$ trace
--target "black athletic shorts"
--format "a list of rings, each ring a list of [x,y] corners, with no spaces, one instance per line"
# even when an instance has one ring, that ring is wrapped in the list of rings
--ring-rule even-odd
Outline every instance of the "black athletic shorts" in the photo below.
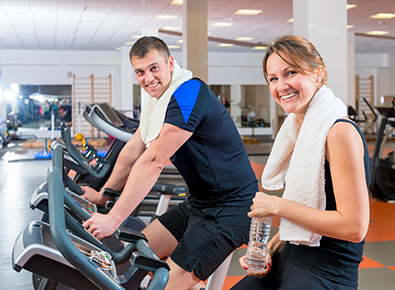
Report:
[[[207,208],[199,210],[188,204],[188,199],[162,215],[158,219],[170,232],[177,240],[179,244],[170,256],[173,261],[180,267],[189,272],[193,271],[197,278],[205,281],[227,257],[236,248],[248,242],[248,238],[251,219],[246,215],[250,210],[250,205],[240,206]]]

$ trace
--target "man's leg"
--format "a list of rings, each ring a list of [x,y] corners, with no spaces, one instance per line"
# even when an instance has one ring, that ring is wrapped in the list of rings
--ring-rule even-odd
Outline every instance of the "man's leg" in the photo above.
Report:
[[[148,240],[149,245],[160,258],[168,257],[173,251],[178,243],[172,234],[157,220],[154,221],[142,231],[146,236]],[[196,277],[193,272],[191,273],[187,272],[176,264],[169,258],[167,258],[167,262],[170,267],[169,277],[169,281],[167,285],[166,289],[179,290],[186,290],[199,283],[201,280]],[[204,283],[200,285],[204,288]]]
[[[147,237],[149,246],[153,249],[160,259],[170,256],[170,255],[177,246],[178,242],[174,236],[156,219],[141,232]]]
[[[171,269],[169,273],[169,280],[165,290],[186,290],[190,289],[195,285],[202,281],[201,280],[195,276],[193,272],[188,272],[180,267],[176,264],[169,258],[167,261]]]

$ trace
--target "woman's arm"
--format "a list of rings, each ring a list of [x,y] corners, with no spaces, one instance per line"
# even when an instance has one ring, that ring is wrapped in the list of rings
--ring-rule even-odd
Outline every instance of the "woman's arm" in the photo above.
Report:
[[[283,217],[308,230],[324,236],[355,242],[360,242],[366,235],[369,223],[369,200],[365,177],[364,162],[364,148],[362,140],[359,134],[351,124],[343,122],[338,122],[331,129],[328,134],[326,148],[326,157],[330,165],[332,179],[337,208],[337,210],[327,211],[313,209],[285,199],[259,192],[253,200],[252,212],[248,213],[250,217],[257,216],[267,216],[274,215]]]

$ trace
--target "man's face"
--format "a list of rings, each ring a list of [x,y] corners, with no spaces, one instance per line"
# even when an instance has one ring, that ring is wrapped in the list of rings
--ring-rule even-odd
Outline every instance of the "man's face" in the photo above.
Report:
[[[137,80],[139,84],[151,97],[159,99],[169,86],[171,81],[172,73],[174,69],[174,59],[170,55],[166,61],[165,57],[156,50],[151,50],[143,59],[133,58],[131,59],[132,65],[134,69]]]

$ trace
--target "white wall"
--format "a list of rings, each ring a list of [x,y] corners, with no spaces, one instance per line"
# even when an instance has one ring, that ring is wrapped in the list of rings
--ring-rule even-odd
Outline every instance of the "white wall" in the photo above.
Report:
[[[265,52],[260,53],[209,53],[208,60],[209,66],[208,81],[210,85],[230,85],[234,84],[249,85],[258,85],[267,84],[263,77],[262,64],[262,60]],[[173,56],[182,67],[182,52],[172,52]]]
[[[116,109],[129,108],[129,102],[132,102],[131,87],[136,81],[126,52],[114,51],[61,51],[15,50],[2,50],[0,60],[2,75],[1,82],[2,86],[9,83],[30,84],[72,84],[72,79],[68,76],[70,71],[80,77],[94,75],[98,77],[106,77],[111,73],[113,82],[112,86],[113,104]],[[262,71],[262,60],[264,53],[255,52],[253,53],[209,53],[209,84],[246,85],[259,85],[266,84]],[[355,54],[355,73],[364,76],[374,75],[375,89],[374,95],[376,100],[383,94],[395,95],[395,55],[379,54]],[[182,67],[182,52],[171,52],[178,62]],[[5,115],[5,107],[0,105],[0,115]],[[125,70],[129,71],[125,78]]]
[[[375,105],[379,104],[381,95],[395,95],[395,55],[381,54],[355,54],[355,74],[361,77],[366,78],[373,74],[374,82],[374,103]]]

